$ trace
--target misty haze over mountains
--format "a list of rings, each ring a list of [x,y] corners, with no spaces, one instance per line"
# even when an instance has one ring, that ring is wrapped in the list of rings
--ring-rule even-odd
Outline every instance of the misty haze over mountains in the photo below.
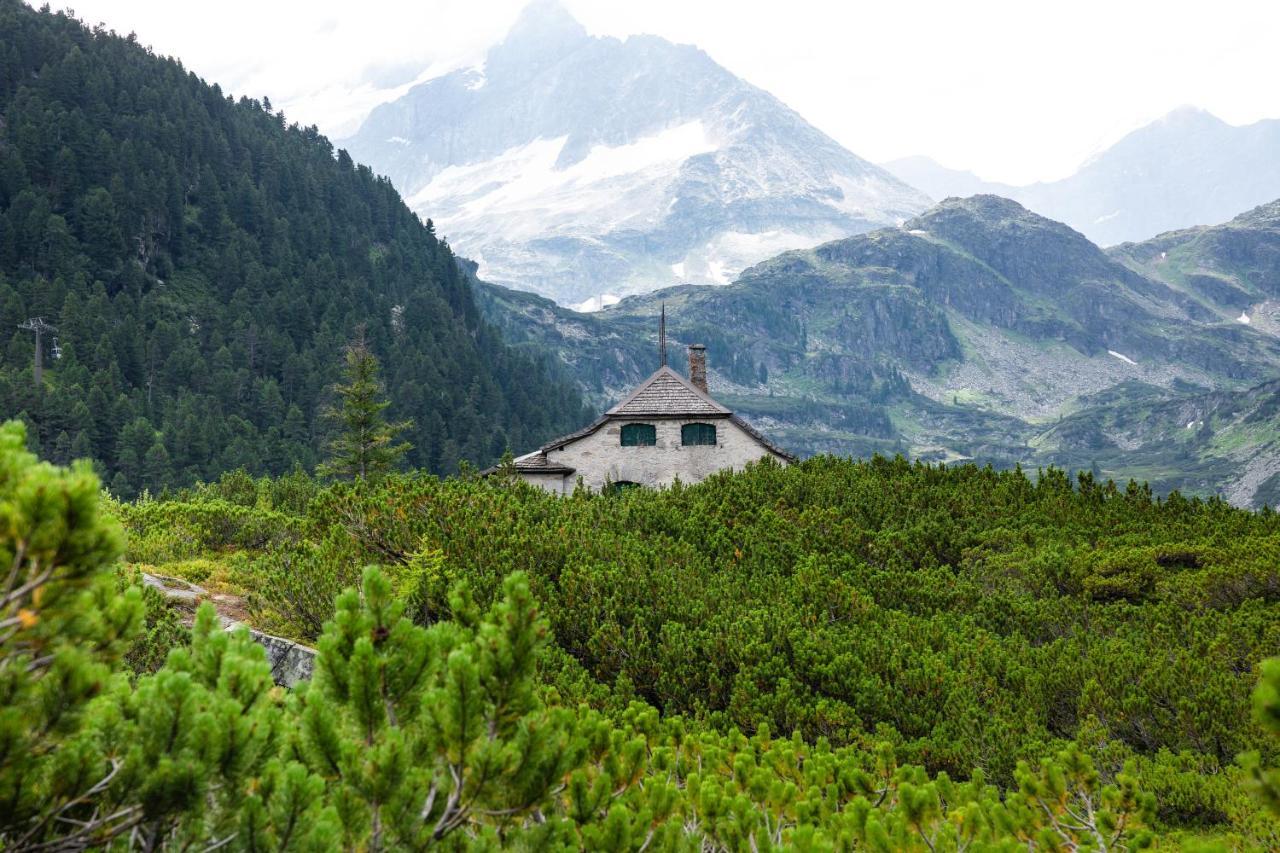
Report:
[[[1064,466],[1260,505],[1280,498],[1280,434],[1268,424],[1280,401],[1280,254],[1280,120],[1233,127],[1203,110],[1184,107],[1124,137],[1063,180],[1021,186],[992,183],[920,156],[875,166],[841,147],[773,97],[730,74],[698,49],[649,36],[594,38],[554,1],[532,5],[481,66],[442,76],[375,110],[348,145],[355,156],[385,173],[472,263],[478,302],[509,340],[556,355],[594,407],[604,407],[648,372],[654,317],[665,300],[676,340],[708,344],[716,392],[802,453],[901,452],[913,457]]]
[[[403,98],[375,109],[347,146],[354,157],[390,177],[416,210],[429,217],[460,251],[478,261],[482,278],[544,294],[566,304],[648,290],[678,282],[724,284],[747,266],[788,249],[802,247],[896,223],[926,208],[929,199],[880,168],[850,153],[769,94],[735,77],[698,49],[649,36],[594,38],[555,1],[532,4],[481,67],[457,71],[416,87]]]
[[[526,8],[503,42],[490,50],[483,64],[440,76],[375,109],[346,145],[355,158],[388,175],[422,217],[430,217],[454,246],[477,262],[481,279],[545,295],[563,304],[593,311],[624,296],[678,283],[726,284],[749,266],[777,254],[899,223],[925,210],[930,200],[987,193],[1014,199],[1037,213],[1068,224],[1101,246],[1146,239],[1168,230],[1213,223],[1280,196],[1280,120],[1234,127],[1201,110],[1186,107],[1130,134],[1063,180],[1022,186],[985,182],[970,172],[948,169],[925,157],[902,158],[878,167],[843,148],[772,96],[733,75],[697,48],[650,36],[594,38],[555,0],[540,0]]]
[[[1083,165],[1075,174],[1058,181],[1019,186],[984,181],[971,172],[946,168],[927,157],[908,157],[883,164],[885,168],[935,199],[989,193],[1014,199],[1038,213],[1070,225],[1101,246],[1147,239],[1166,231],[1224,221],[1241,212],[1280,197],[1280,120],[1268,120],[1241,127],[1229,125],[1204,110],[1185,106],[1133,132]]]

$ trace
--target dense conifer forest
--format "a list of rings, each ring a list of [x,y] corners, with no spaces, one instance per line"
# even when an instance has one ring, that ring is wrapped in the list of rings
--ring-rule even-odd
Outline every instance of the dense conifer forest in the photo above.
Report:
[[[584,417],[575,392],[549,374],[546,363],[508,348],[480,316],[451,250],[406,207],[394,189],[311,129],[289,124],[266,100],[232,100],[170,59],[157,58],[130,38],[87,28],[65,15],[34,11],[17,0],[0,1],[0,411],[27,421],[32,445],[54,460],[97,459],[113,493],[124,496],[215,477],[231,468],[275,474],[317,463],[328,427],[321,416],[345,346],[360,325],[382,360],[394,416],[411,419],[409,465],[439,472],[455,471],[462,460],[488,465],[508,447],[519,449],[577,426]],[[57,328],[44,336],[44,383],[32,379],[34,336],[17,326],[38,316]]]

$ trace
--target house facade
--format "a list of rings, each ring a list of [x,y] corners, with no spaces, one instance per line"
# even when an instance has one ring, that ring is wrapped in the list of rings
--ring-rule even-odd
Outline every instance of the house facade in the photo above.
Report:
[[[664,364],[620,402],[583,430],[555,439],[537,450],[514,459],[516,473],[522,480],[556,494],[571,494],[580,479],[591,491],[632,486],[664,487],[676,482],[695,483],[723,469],[741,470],[747,463],[770,457],[784,466],[796,460],[793,456],[773,443],[709,395],[706,382],[706,351],[700,344],[689,347],[690,379]]]

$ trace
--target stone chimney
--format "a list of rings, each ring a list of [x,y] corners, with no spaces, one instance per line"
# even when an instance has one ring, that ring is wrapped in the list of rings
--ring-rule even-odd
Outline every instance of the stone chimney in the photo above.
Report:
[[[707,370],[706,347],[700,344],[693,344],[688,346],[689,364],[689,378],[691,383],[705,394],[709,394],[707,379]]]

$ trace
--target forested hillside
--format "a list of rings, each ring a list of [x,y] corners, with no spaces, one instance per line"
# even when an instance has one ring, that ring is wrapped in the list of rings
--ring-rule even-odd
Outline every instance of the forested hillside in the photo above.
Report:
[[[524,447],[577,426],[583,418],[576,391],[549,375],[545,359],[511,351],[481,318],[449,248],[409,210],[390,184],[333,147],[314,129],[291,125],[265,101],[232,100],[170,59],[158,58],[129,38],[86,28],[70,17],[32,10],[17,0],[0,0],[0,410],[28,422],[32,443],[57,462],[90,456],[101,464],[112,492],[125,496],[215,477],[229,468],[274,473],[316,463],[326,427],[322,413],[346,343],[360,325],[385,366],[393,416],[412,419],[410,464],[433,471],[454,471],[462,460],[488,464],[509,446]],[[44,338],[46,373],[41,387],[32,382],[34,336],[17,325],[37,316],[58,327]]]
[[[303,477],[256,482],[239,475],[174,500],[120,507],[131,538],[128,557],[140,568],[248,598],[255,625],[305,639],[322,636],[337,591],[359,582],[359,566],[378,564],[415,620],[428,625],[500,599],[507,576],[521,572],[545,616],[551,643],[539,667],[561,701],[619,712],[636,699],[705,732],[799,732],[800,742],[867,749],[883,742],[899,760],[960,780],[982,776],[1006,791],[1017,785],[1020,767],[1078,743],[1108,782],[1127,774],[1155,799],[1154,821],[1165,831],[1234,833],[1264,847],[1278,843],[1277,827],[1253,802],[1236,757],[1256,750],[1273,765],[1280,753],[1251,717],[1250,700],[1260,661],[1280,648],[1280,515],[1236,510],[1220,500],[1154,499],[1149,490],[1047,471],[1037,477],[970,466],[944,467],[878,458],[863,463],[821,456],[786,469],[767,464],[674,490],[556,498],[517,483],[413,477],[322,489]]]

